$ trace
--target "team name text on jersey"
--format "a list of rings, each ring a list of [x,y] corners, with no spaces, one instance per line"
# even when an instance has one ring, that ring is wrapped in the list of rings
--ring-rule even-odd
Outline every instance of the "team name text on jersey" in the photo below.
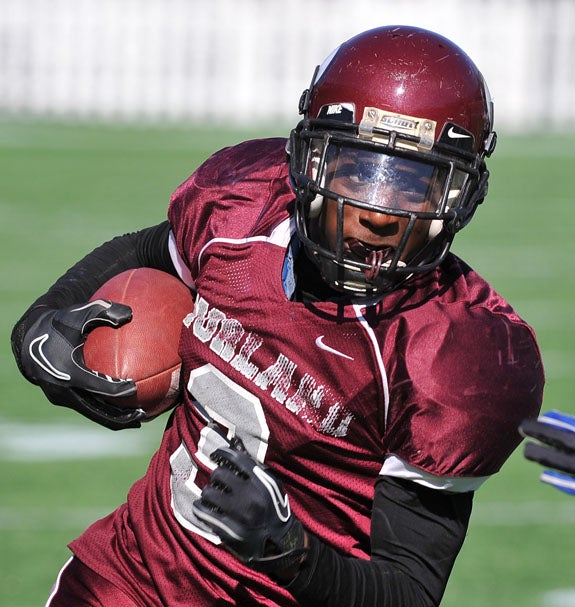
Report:
[[[275,362],[266,369],[261,369],[251,361],[252,356],[263,344],[263,339],[245,330],[237,319],[227,317],[221,310],[212,306],[202,297],[198,295],[193,310],[184,320],[184,326],[192,330],[195,338],[206,345],[224,361],[263,391],[271,390],[270,394],[272,398],[309,423],[321,433],[335,437],[345,437],[354,416],[338,402],[330,402],[325,385],[319,384],[308,372],[302,375],[296,388],[294,377],[298,365],[280,352]]]

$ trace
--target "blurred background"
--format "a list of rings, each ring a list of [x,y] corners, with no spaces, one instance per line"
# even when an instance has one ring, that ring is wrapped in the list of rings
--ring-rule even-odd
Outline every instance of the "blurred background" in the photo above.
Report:
[[[0,109],[9,115],[111,122],[211,122],[252,126],[256,120],[293,122],[299,93],[310,81],[313,69],[341,41],[379,24],[414,24],[434,30],[457,42],[478,63],[495,95],[498,125],[517,132],[552,128],[562,131],[575,123],[575,83],[573,62],[566,60],[575,54],[575,8],[571,0],[442,0],[441,4],[430,0],[353,0],[87,0],[3,0],[0,21]]]
[[[10,351],[9,331],[28,305],[79,258],[106,239],[163,221],[171,192],[214,150],[250,137],[285,136],[298,120],[297,103],[315,68],[341,41],[369,28],[385,24],[411,24],[434,30],[455,41],[473,58],[485,76],[494,100],[499,144],[489,164],[492,175],[489,195],[469,227],[457,236],[453,250],[487,278],[536,330],[548,375],[544,409],[558,408],[574,414],[575,321],[573,312],[575,244],[570,181],[575,159],[575,7],[573,0],[352,0],[0,0],[0,604],[12,607],[42,606],[57,572],[69,555],[66,545],[92,521],[122,503],[131,484],[143,474],[162,432],[164,417],[136,431],[108,432],[67,410],[49,405],[40,391],[20,378]],[[575,548],[575,500],[538,482],[539,468],[523,459],[520,447],[501,471],[478,492],[468,538],[451,579],[442,605],[474,607],[575,607],[575,582],[572,565]]]

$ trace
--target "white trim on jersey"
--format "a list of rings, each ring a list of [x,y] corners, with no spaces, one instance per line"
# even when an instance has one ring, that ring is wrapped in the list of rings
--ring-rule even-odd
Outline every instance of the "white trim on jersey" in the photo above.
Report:
[[[404,461],[396,455],[390,454],[386,458],[380,471],[380,475],[387,476],[409,480],[432,489],[461,493],[477,490],[490,476],[476,477],[446,477],[436,476],[426,472],[411,465]]]
[[[61,578],[65,570],[70,564],[74,558],[72,555],[66,562],[61,569],[58,574],[56,581],[53,586],[51,590],[50,594],[44,607],[50,607],[52,600],[55,596],[59,589],[60,585]]]
[[[259,236],[248,238],[235,239],[225,238],[215,238],[207,242],[201,250],[198,257],[198,266],[200,263],[201,257],[204,251],[207,247],[215,242],[244,243],[252,241],[267,241],[275,245],[287,247],[295,230],[295,220],[288,218],[273,229],[272,233],[268,236]],[[178,251],[174,234],[170,229],[168,246],[171,259],[174,266],[183,282],[195,290],[195,285],[190,270],[182,258]]]
[[[195,290],[195,286],[189,269],[178,252],[177,246],[173,232],[170,229],[168,246],[169,248],[169,252],[174,266],[183,282],[191,288]]]
[[[201,267],[201,259],[204,252],[212,243],[222,242],[234,244],[243,244],[251,242],[267,242],[284,248],[288,246],[291,238],[295,230],[295,223],[293,218],[288,218],[280,223],[274,228],[269,236],[257,236],[241,238],[233,238],[217,237],[210,240],[203,246],[198,255],[198,267]]]
[[[356,316],[360,322],[360,326],[365,330],[371,342],[379,369],[384,391],[384,402],[385,424],[387,424],[389,401],[389,389],[387,376],[381,352],[381,348],[376,336],[366,319],[362,311],[366,306],[363,304],[354,304],[354,309]]]

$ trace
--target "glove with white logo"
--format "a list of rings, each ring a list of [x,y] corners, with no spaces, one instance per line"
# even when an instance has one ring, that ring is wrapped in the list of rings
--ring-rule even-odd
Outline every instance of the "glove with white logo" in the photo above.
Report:
[[[128,379],[112,378],[84,366],[83,346],[89,332],[97,326],[119,327],[131,320],[132,314],[128,305],[98,300],[57,310],[46,308],[38,314],[37,309],[21,341],[16,338],[17,331],[13,332],[12,345],[19,367],[28,380],[40,386],[52,404],[72,408],[95,422],[114,430],[130,427],[138,427],[145,414],[142,410],[121,408],[111,405],[102,398],[132,396],[136,391],[135,383]]]
[[[306,552],[304,531],[300,521],[291,511],[288,497],[279,481],[270,473],[269,469],[256,462],[248,453],[239,439],[235,439],[229,447],[217,449],[210,457],[219,465],[212,473],[209,485],[205,487],[200,498],[193,503],[193,513],[218,535],[227,549],[243,562],[254,569],[269,574],[288,569],[298,564]]]
[[[556,411],[551,411],[535,419],[525,420],[520,427],[520,432],[525,436],[534,439],[538,442],[529,442],[525,445],[524,456],[529,459],[553,470],[543,470],[539,479],[569,494],[575,495],[575,417]]]

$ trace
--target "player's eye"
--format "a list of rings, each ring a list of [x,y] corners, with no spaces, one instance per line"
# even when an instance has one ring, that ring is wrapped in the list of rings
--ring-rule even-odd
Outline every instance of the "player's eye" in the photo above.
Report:
[[[350,179],[355,183],[360,184],[368,184],[379,183],[385,181],[385,174],[383,174],[380,167],[372,163],[361,163],[356,167],[355,174],[350,175]]]
[[[431,178],[406,171],[398,171],[395,177],[394,184],[398,191],[413,198],[420,198],[422,202],[425,198],[431,182]]]
[[[348,185],[359,186],[370,185],[381,181],[381,176],[378,172],[377,165],[364,163],[358,164],[348,161],[339,164],[337,167],[333,167],[331,171],[328,170],[328,180],[336,179]]]

